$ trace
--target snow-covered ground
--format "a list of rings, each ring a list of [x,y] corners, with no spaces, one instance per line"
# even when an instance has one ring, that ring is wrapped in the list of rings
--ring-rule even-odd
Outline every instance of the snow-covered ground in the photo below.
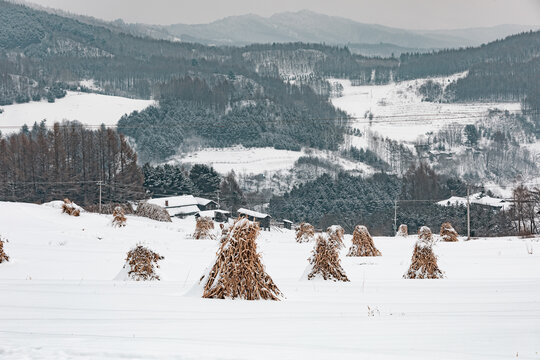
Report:
[[[5,111],[0,116],[0,129],[4,134],[19,131],[24,124],[31,126],[36,122],[40,122],[45,118],[47,125],[51,126],[56,122],[61,122],[65,120],[77,120],[82,123],[88,125],[116,125],[118,121],[124,114],[128,114],[134,111],[140,111],[155,103],[151,100],[145,100],[133,99],[115,96],[110,96],[92,93],[74,92],[69,91],[65,97],[61,99],[56,99],[55,103],[49,103],[45,100],[37,102],[9,105],[0,107]]]
[[[472,124],[487,114],[489,109],[497,109],[513,111],[521,111],[520,103],[439,103],[422,101],[422,97],[418,92],[418,88],[429,79],[419,79],[382,85],[351,86],[351,80],[341,79],[330,79],[330,83],[339,83],[344,87],[341,96],[330,99],[334,106],[359,119],[352,122],[353,127],[363,130],[369,130],[385,137],[396,140],[412,142],[426,133],[438,130],[445,125],[453,123]],[[444,87],[465,74],[461,73],[446,77],[431,78],[432,80],[439,83]],[[370,111],[373,115],[373,119],[370,125],[369,118],[364,118]],[[354,145],[361,146],[366,145],[362,143]],[[362,137],[357,139],[362,142]]]
[[[344,159],[329,151],[322,151],[310,149],[305,149],[301,151],[282,150],[271,148],[246,148],[242,146],[236,146],[227,148],[209,148],[185,154],[175,156],[168,163],[175,164],[181,163],[204,164],[213,166],[216,171],[224,174],[233,170],[238,174],[253,174],[270,173],[293,168],[296,161],[303,156],[310,156],[332,161],[335,165],[339,165],[345,170],[352,170],[361,171],[365,173],[371,172],[371,167],[365,164],[354,162]]]
[[[513,238],[482,239],[465,242],[437,244],[435,250],[447,278],[440,280],[402,280],[410,261],[414,238],[374,238],[383,256],[375,258],[347,258],[342,251],[342,264],[352,282],[344,283],[301,280],[313,244],[297,244],[292,231],[263,232],[257,242],[267,270],[287,298],[280,302],[203,299],[190,291],[214,258],[218,241],[190,239],[195,224],[192,218],[165,223],[129,216],[126,228],[111,228],[111,216],[84,213],[78,218],[62,215],[58,208],[29,204],[0,202],[0,234],[9,240],[5,247],[12,261],[0,265],[0,359],[7,359],[271,359],[520,359],[539,359],[540,350],[540,245],[538,241]],[[141,241],[165,257],[160,268],[161,282],[125,282],[113,280],[121,270],[127,250]]]

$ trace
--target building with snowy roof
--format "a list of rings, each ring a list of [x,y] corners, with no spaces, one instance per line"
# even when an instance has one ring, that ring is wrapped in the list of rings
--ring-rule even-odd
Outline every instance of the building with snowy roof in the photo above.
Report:
[[[148,200],[148,203],[158,205],[165,208],[169,212],[170,216],[177,216],[182,217],[190,215],[194,215],[202,211],[213,210],[217,209],[218,205],[215,201],[208,199],[192,196],[194,195],[183,195],[179,196],[174,196],[159,198],[155,198]]]
[[[248,220],[258,222],[260,226],[263,230],[270,230],[270,224],[271,216],[268,214],[263,213],[243,208],[239,208],[237,212],[239,216],[243,216],[248,218]]]
[[[469,199],[470,203],[483,206],[495,208],[499,210],[507,210],[511,207],[511,202],[504,199],[491,197],[479,192],[471,195]],[[457,206],[461,205],[466,206],[467,204],[467,199],[468,198],[464,197],[453,196],[448,199],[440,201],[437,204],[444,206]]]

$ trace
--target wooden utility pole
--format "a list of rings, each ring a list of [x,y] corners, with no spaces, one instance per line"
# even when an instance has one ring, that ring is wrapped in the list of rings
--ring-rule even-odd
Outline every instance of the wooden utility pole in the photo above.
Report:
[[[467,190],[467,240],[470,240],[470,187],[468,187]]]

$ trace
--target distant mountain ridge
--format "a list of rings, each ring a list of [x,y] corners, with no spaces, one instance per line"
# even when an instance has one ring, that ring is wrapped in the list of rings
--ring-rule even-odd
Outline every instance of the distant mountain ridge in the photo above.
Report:
[[[325,15],[306,10],[295,12],[286,12],[275,14],[269,17],[263,17],[252,14],[228,17],[206,24],[189,25],[185,24],[176,24],[163,27],[167,32],[183,41],[187,39],[207,44],[224,45],[244,45],[254,43],[293,42],[307,42],[345,45],[350,43],[355,44],[389,44],[408,49],[433,49],[475,46],[513,34],[537,28],[533,26],[515,25],[501,25],[493,27],[449,30],[408,30],[395,28],[374,24],[367,24],[340,17]]]

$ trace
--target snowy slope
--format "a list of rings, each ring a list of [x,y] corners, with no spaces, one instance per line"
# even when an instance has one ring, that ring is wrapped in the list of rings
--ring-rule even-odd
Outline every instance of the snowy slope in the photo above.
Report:
[[[441,243],[436,246],[440,267],[446,272],[447,280],[405,280],[401,278],[409,265],[414,239],[374,238],[383,256],[376,258],[346,258],[343,249],[342,264],[352,282],[344,283],[300,280],[313,244],[296,244],[292,231],[263,232],[258,241],[267,270],[287,298],[280,302],[259,302],[207,300],[189,292],[211,262],[217,249],[217,241],[190,239],[195,224],[192,218],[164,223],[128,216],[127,228],[111,228],[111,216],[84,213],[79,219],[60,214],[58,209],[37,205],[0,202],[0,233],[9,240],[5,247],[12,261],[0,266],[0,359],[38,358],[43,359],[171,359],[430,359],[537,359],[540,349],[540,244],[533,240],[534,255],[527,254],[525,240],[515,238],[483,239],[467,242]],[[113,281],[121,270],[126,252],[140,241],[165,256],[160,271],[162,281],[145,283]]]
[[[350,80],[338,79],[330,79],[330,83],[339,83],[343,88],[341,96],[330,99],[334,106],[346,112],[351,116],[361,118],[351,123],[353,127],[363,130],[369,130],[391,139],[411,142],[431,131],[435,131],[443,126],[454,122],[462,124],[472,124],[487,113],[489,109],[497,109],[513,111],[521,111],[520,103],[444,103],[424,102],[417,89],[429,79],[419,79],[381,85],[352,86]],[[466,74],[460,73],[447,77],[432,78],[433,82],[438,82],[444,87]],[[374,116],[371,126],[368,119],[364,119],[366,112],[371,112]],[[358,144],[362,146],[366,144]]]
[[[64,120],[77,120],[83,124],[92,125],[115,125],[124,114],[128,114],[134,111],[140,111],[153,104],[153,100],[144,100],[132,99],[115,96],[109,96],[92,93],[70,92],[63,98],[56,100],[54,104],[46,101],[34,102],[2,106],[4,112],[0,114],[0,129],[4,134],[17,131],[25,124],[32,126],[35,122],[39,122],[46,118],[48,126]],[[7,126],[12,128],[4,128]]]
[[[181,163],[204,164],[211,165],[219,172],[225,174],[232,170],[239,174],[259,174],[267,172],[271,173],[283,170],[291,169],[299,158],[303,156],[311,156],[323,159],[331,160],[336,164],[341,166],[345,170],[354,170],[368,173],[372,171],[371,167],[365,164],[351,161],[338,156],[334,153],[330,151],[323,151],[312,149],[305,149],[301,151],[282,150],[271,148],[246,148],[242,146],[235,146],[226,148],[208,148],[181,155],[174,156],[168,163],[175,164]]]

